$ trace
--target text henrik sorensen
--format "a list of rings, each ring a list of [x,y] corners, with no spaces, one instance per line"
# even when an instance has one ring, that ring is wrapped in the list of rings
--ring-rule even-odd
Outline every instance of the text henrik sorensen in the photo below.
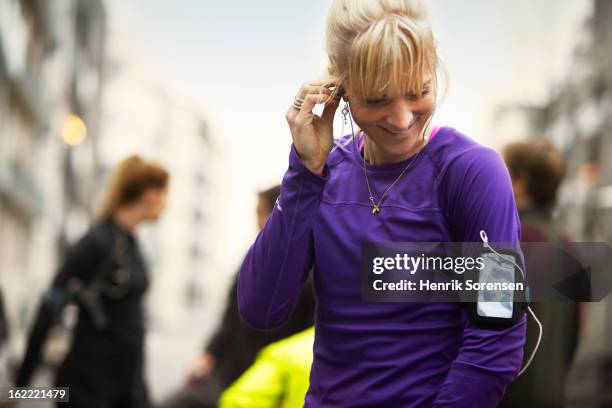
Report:
[[[403,279],[397,282],[384,282],[381,280],[376,280],[372,283],[375,291],[384,291],[388,290],[393,291],[458,291],[466,290],[468,291],[477,290],[502,291],[522,291],[525,285],[521,282],[475,282],[472,280],[467,280],[463,282],[458,280],[453,280],[449,282],[432,282],[429,280],[420,280],[418,286],[416,282]]]

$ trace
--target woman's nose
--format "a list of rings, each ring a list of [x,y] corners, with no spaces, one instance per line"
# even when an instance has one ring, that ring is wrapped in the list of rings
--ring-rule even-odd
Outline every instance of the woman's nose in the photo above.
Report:
[[[410,127],[414,120],[414,116],[413,109],[411,104],[404,100],[398,100],[400,101],[395,101],[390,105],[390,109],[389,113],[387,117],[387,123],[392,127],[388,130],[396,131],[400,131],[405,130]]]

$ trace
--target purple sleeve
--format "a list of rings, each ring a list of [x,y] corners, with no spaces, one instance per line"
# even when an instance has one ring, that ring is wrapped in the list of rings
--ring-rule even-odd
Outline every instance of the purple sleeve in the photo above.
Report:
[[[460,242],[480,242],[479,230],[485,230],[490,242],[517,243],[516,247],[519,252],[520,224],[508,172],[501,158],[491,148],[475,147],[456,158],[442,171],[439,181],[441,193],[440,197],[447,211],[447,216],[453,231],[454,240]],[[525,315],[515,326],[504,329],[486,329],[476,326],[463,311],[464,337],[457,357],[452,364],[449,372],[436,398],[434,407],[477,407],[482,408],[497,407],[505,391],[506,386],[514,380],[522,364],[526,325]]]
[[[279,326],[287,320],[299,297],[301,288],[313,263],[312,224],[318,212],[324,186],[329,177],[329,170],[326,165],[323,177],[316,175],[306,168],[292,145],[289,161],[289,167],[282,181],[281,194],[274,209],[265,226],[250,249],[241,267],[237,287],[239,312],[243,320],[253,327],[260,329],[267,329]]]

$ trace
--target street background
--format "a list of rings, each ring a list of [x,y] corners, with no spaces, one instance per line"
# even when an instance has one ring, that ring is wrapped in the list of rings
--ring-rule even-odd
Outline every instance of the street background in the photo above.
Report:
[[[157,400],[182,383],[189,360],[196,356],[219,320],[230,280],[256,234],[255,208],[257,192],[279,182],[286,168],[291,139],[284,115],[301,83],[321,75],[325,68],[323,37],[328,1],[290,2],[277,0],[253,2],[83,0],[0,0],[0,281],[10,328],[9,355],[18,362],[41,294],[49,284],[65,248],[85,231],[99,203],[110,169],[128,154],[137,153],[166,165],[172,176],[168,208],[159,224],[140,231],[153,281],[148,297],[148,377],[153,397]],[[612,242],[612,0],[541,0],[531,1],[473,0],[466,2],[428,1],[434,31],[450,78],[448,96],[435,115],[436,124],[453,126],[483,144],[498,149],[510,141],[546,136],[563,152],[569,165],[557,213],[574,239]],[[612,313],[606,305],[598,307],[598,326],[612,333]],[[65,345],[66,333],[58,333],[48,353],[51,363]],[[37,382],[44,384],[51,378],[42,370]],[[335,123],[338,137],[341,127],[339,112]]]

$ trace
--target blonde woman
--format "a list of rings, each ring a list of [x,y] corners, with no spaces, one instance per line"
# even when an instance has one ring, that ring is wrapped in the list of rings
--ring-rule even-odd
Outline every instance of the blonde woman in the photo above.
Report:
[[[75,301],[79,308],[79,317],[75,328],[71,348],[57,375],[56,386],[69,387],[69,402],[59,406],[90,407],[150,407],[143,371],[145,326],[142,300],[149,283],[147,268],[139,248],[136,232],[138,226],[144,222],[158,220],[165,206],[169,177],[168,172],[157,164],[143,160],[137,156],[130,156],[120,164],[110,184],[106,200],[98,220],[89,230],[68,252],[50,290],[46,293],[28,344],[28,349],[16,381],[16,386],[26,386],[39,359],[40,350],[49,328],[56,319],[67,301]]]
[[[241,269],[238,286],[239,309],[245,321],[264,330],[282,324],[289,315],[309,270],[313,267],[317,302],[313,362],[305,405],[309,407],[495,407],[520,368],[525,334],[525,316],[512,326],[494,330],[480,327],[470,320],[462,303],[369,303],[361,301],[361,242],[480,242],[479,230],[486,230],[490,242],[519,242],[520,227],[509,176],[499,155],[452,128],[430,126],[437,99],[440,65],[432,32],[422,2],[407,0],[335,0],[328,15],[326,41],[329,63],[329,79],[303,84],[286,115],[293,141],[279,199],[273,213],[248,253]],[[349,103],[346,112],[362,130],[334,141],[331,124],[341,95]],[[312,112],[317,103],[326,104],[320,116]]]

